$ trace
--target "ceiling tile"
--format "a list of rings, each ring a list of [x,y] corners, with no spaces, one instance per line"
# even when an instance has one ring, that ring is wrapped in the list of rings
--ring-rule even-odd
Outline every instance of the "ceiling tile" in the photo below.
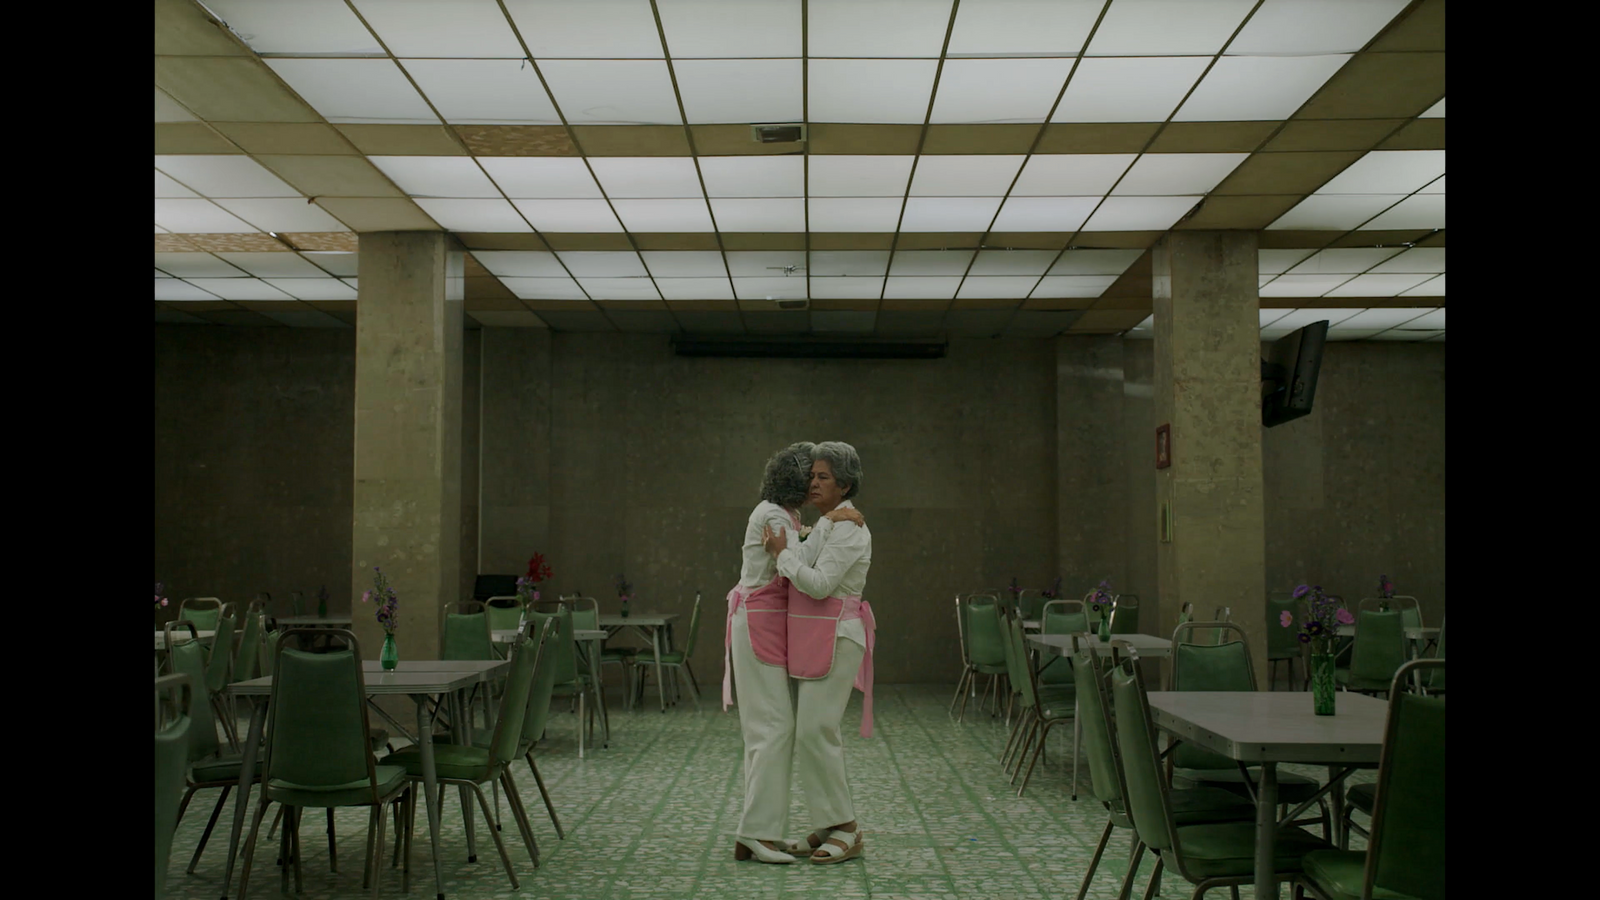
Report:
[[[296,0],[292,2],[261,3],[250,0],[207,0],[206,7],[226,22],[230,29],[258,54],[275,54],[361,56],[383,55],[383,48],[345,3],[340,0]]]
[[[1445,99],[1441,98],[1438,102],[1419,115],[1423,118],[1445,118]]]
[[[241,279],[231,278],[229,279],[189,279],[192,285],[226,300],[291,300],[290,296],[259,279],[249,278]]]
[[[743,277],[735,276],[732,280],[736,296],[739,300],[792,299],[807,297],[807,279],[800,277],[766,277]]]
[[[1257,153],[1244,160],[1212,193],[1226,195],[1310,194],[1360,157],[1359,152],[1353,151],[1329,152]]]
[[[1089,298],[1098,297],[1118,279],[1116,275],[1048,275],[1042,278],[1029,296],[1035,298]]]
[[[923,156],[919,157],[909,192],[912,197],[993,197],[1005,195],[1025,158],[1021,155],[991,156],[977,155],[959,156]]]
[[[1081,61],[1050,121],[1056,123],[1076,123],[1161,122],[1166,120],[1206,69],[1207,57],[1137,57],[1133,58],[1086,58]]]
[[[1445,308],[1430,308],[1419,316],[1404,323],[1405,327],[1410,329],[1443,330],[1445,326]]]
[[[1363,223],[1363,227],[1373,229],[1445,228],[1445,194],[1416,194],[1401,201],[1367,223]]]
[[[1026,56],[1030,55],[1073,56],[1080,52],[1104,4],[1099,0],[1063,0],[1042,3],[1035,0],[988,0],[982,3],[968,3],[960,7],[946,53],[951,58],[966,56]]]
[[[1351,278],[1351,274],[1328,274],[1282,275],[1258,289],[1259,297],[1320,297]]]
[[[246,277],[250,274],[209,253],[183,252],[156,252],[154,265],[172,276],[182,278],[211,278]]]
[[[317,114],[277,80],[258,60],[250,58],[188,57],[179,58],[158,56],[155,61],[155,83],[194,114],[208,122],[318,122]]]
[[[1218,53],[1252,9],[1257,0],[1120,0],[1109,5],[1086,51],[1089,56],[1125,56],[1206,55]]]
[[[539,59],[539,66],[550,91],[569,123],[574,125],[593,124],[629,125],[648,124],[683,124],[666,62],[659,60],[614,60]]]
[[[154,126],[154,153],[159,154],[183,155],[188,154],[235,155],[239,153],[239,149],[213,129],[209,123],[195,122],[159,123]]]
[[[765,57],[799,57],[801,53],[801,3],[797,0],[784,0],[755,4],[740,0],[658,0],[657,7],[670,54],[676,59],[760,56]],[[759,47],[760,53],[749,52]]]
[[[380,123],[415,124],[436,123],[438,119],[394,62],[386,59],[330,59],[272,58],[265,61],[290,87],[330,122],[372,124]]]
[[[1301,195],[1229,196],[1221,196],[1211,193],[1200,209],[1177,225],[1177,228],[1189,230],[1243,230],[1258,231],[1277,219],[1300,201]]]
[[[524,54],[521,47],[495,0],[452,0],[448,4],[432,3],[398,2],[391,0],[351,0],[373,30],[395,57],[519,58]]]
[[[460,199],[418,198],[413,201],[442,227],[449,231],[466,232],[530,232],[529,226],[510,203],[502,199]]]
[[[1381,53],[1357,54],[1314,96],[1298,112],[1299,117],[1311,119],[1374,118],[1410,118],[1424,111],[1445,94],[1445,53]]]
[[[358,255],[353,252],[325,251],[304,251],[301,255],[329,273],[336,276],[352,278],[358,276]]]
[[[400,197],[404,194],[369,161],[357,156],[301,155],[263,155],[256,158],[303,195],[310,197]]]
[[[155,199],[155,223],[176,234],[191,233],[203,234],[248,233],[258,232],[260,229],[237,218],[208,200],[200,199]]]
[[[1445,248],[1416,247],[1405,251],[1374,267],[1371,272],[1375,274],[1404,273],[1421,273],[1436,274],[1445,272]]]
[[[1446,146],[1446,130],[1445,121],[1441,118],[1419,118],[1405,125],[1378,145],[1379,150],[1443,150]]]
[[[804,232],[806,228],[806,213],[805,200],[798,198],[782,198],[778,199],[712,199],[710,202],[718,230],[725,232]]]
[[[766,197],[803,197],[805,193],[805,159],[799,156],[778,156],[770,157],[754,156],[710,157],[702,156],[697,159],[707,195],[714,198],[737,197],[753,198]]]
[[[785,276],[784,270],[792,267],[802,272],[806,269],[806,254],[802,249],[789,251],[730,251],[725,254],[729,273],[734,277],[766,277]]]
[[[1171,153],[1254,152],[1283,123],[1255,121],[1213,122],[1167,122],[1146,152],[1154,153]]]
[[[1309,248],[1304,249],[1262,249],[1258,251],[1258,262],[1260,275],[1274,275],[1283,274],[1308,257],[1312,252]]]
[[[884,294],[884,298],[903,299],[952,299],[959,287],[962,280],[960,276],[920,276],[916,277],[888,277]]]
[[[187,282],[171,278],[155,279],[155,290],[154,299],[158,301],[214,301],[219,299],[216,295],[195,286]]]
[[[1254,13],[1225,51],[1231,55],[1305,55],[1323,53],[1353,53],[1361,49],[1407,6],[1408,0],[1359,0],[1330,4],[1307,0],[1266,0]]]
[[[466,156],[470,155],[458,140],[458,133],[441,124],[421,125],[389,124],[347,124],[337,125],[337,130],[353,143],[363,155],[374,156]]]
[[[1159,197],[1114,196],[1106,198],[1082,228],[1086,231],[1124,231],[1157,230],[1169,228],[1194,207],[1201,198],[1193,196]]]
[[[389,156],[373,156],[369,159],[402,190],[412,197],[467,199],[472,198],[501,198],[501,193],[471,157]]]
[[[357,290],[335,278],[322,277],[320,278],[269,278],[264,280],[270,285],[286,294],[299,300],[357,300]]]
[[[576,282],[569,278],[521,277],[501,277],[500,282],[517,297],[526,300],[538,299],[543,300],[583,300],[587,298]]]
[[[1038,276],[1044,274],[1058,255],[1055,251],[1041,250],[983,250],[978,253],[968,273],[969,276],[1010,276],[1023,275]]]
[[[1297,56],[1298,57],[1226,56],[1218,60],[1173,117],[1177,121],[1286,120],[1340,68],[1352,57],[1345,55]]]
[[[575,157],[579,154],[570,132],[565,126],[553,124],[541,125],[456,124],[451,127],[465,145],[472,156],[482,157]]]
[[[706,203],[703,199],[619,199],[611,201],[613,208],[627,230],[633,232],[710,232],[714,230]]]
[[[581,279],[587,277],[646,277],[647,272],[637,253],[629,251],[562,251],[557,254],[573,275]]]
[[[261,230],[269,232],[333,232],[350,230],[322,208],[299,199],[234,199],[216,201],[218,205]]]
[[[272,197],[298,197],[302,195],[254,160],[242,155],[157,155],[154,160],[157,169],[201,195],[210,198]]]
[[[808,157],[809,177],[808,190],[811,197],[904,197],[915,156],[890,156],[832,155]]]
[[[567,273],[557,259],[554,253],[537,251],[495,251],[477,250],[472,253],[485,270],[496,276],[539,277],[567,277]]]
[[[189,122],[198,121],[196,117],[191,114],[168,95],[158,88],[155,88],[155,116],[154,121],[158,123],[169,122]]]
[[[930,122],[942,123],[1045,122],[1072,66],[1072,59],[1047,58],[1043,59],[948,59],[940,73]]]
[[[409,198],[349,198],[327,197],[317,199],[317,204],[353,230],[359,232],[437,230],[440,226],[434,222]]]
[[[907,197],[899,230],[909,232],[987,231],[1001,203],[1001,197]],[[1006,226],[1010,230],[1025,230],[1029,229]]]
[[[966,272],[974,256],[974,250],[902,250],[895,253],[889,269],[890,277],[907,276],[949,275],[960,276]]]
[[[1414,330],[1437,330],[1442,327],[1442,318],[1439,326],[1423,329],[1416,324],[1416,320],[1428,312],[1430,308],[1370,308],[1361,311],[1341,321],[1337,327],[1338,331],[1371,330],[1380,330],[1404,326]]]
[[[623,278],[579,277],[578,282],[593,300],[660,300],[660,296],[653,283],[649,278]]]
[[[503,158],[478,157],[478,162],[506,197],[514,199],[598,199],[603,195],[582,158],[534,157]]]
[[[951,0],[876,0],[872,3],[862,3],[857,0],[811,0],[807,8],[808,54],[813,57],[843,57],[866,58],[904,57],[938,58],[949,26]]]
[[[1035,154],[1029,158],[1011,192],[1012,197],[1023,196],[1064,196],[1097,197],[1105,194],[1137,158],[1137,154]]]
[[[1402,198],[1394,195],[1314,195],[1308,197],[1269,226],[1269,230],[1333,230],[1344,231],[1358,227]]]
[[[1013,196],[1006,200],[993,224],[994,231],[1015,231],[1070,232],[1079,230],[1100,201],[1100,197],[1023,197]]]
[[[595,175],[607,196],[613,199],[624,198],[699,198],[703,196],[694,159],[687,157],[647,157],[633,158],[611,157],[589,159]]]
[[[801,59],[716,59],[712,60],[674,60],[673,69],[687,122],[694,124],[785,122],[800,122],[804,116]]]
[[[1121,275],[1143,255],[1146,251],[1133,249],[1068,249],[1062,253],[1059,260],[1048,270],[1051,276]]]
[[[327,278],[326,273],[297,254],[290,252],[220,252],[216,255],[252,276],[262,278]],[[221,277],[229,277],[234,273],[219,273]]]
[[[1342,248],[1319,251],[1287,271],[1295,275],[1332,274],[1355,274],[1363,272],[1399,253],[1401,248]],[[1282,253],[1293,251],[1276,251]]]
[[[938,65],[935,59],[810,59],[807,65],[809,121],[829,123],[886,123],[921,124],[927,116],[933,84]],[[872,90],[861,90],[863,84],[872,84]]]
[[[1333,297],[1392,297],[1417,286],[1433,276],[1425,274],[1368,274],[1357,276],[1329,292],[1326,296]]]
[[[154,172],[155,180],[155,189],[154,198],[159,199],[171,199],[196,198],[200,195],[180,184],[158,170]]]
[[[1365,154],[1317,190],[1318,194],[1408,194],[1420,189],[1445,174],[1445,152],[1441,150],[1416,150],[1412,151],[1375,151]]]
[[[512,202],[534,228],[541,232],[594,233],[622,232],[623,228],[614,215],[607,201],[596,199],[552,199],[530,200],[519,199]]]
[[[1139,157],[1115,188],[1112,195],[1198,195],[1207,193],[1236,168],[1249,155],[1242,153],[1199,153],[1195,154],[1145,154]]]
[[[656,286],[665,300],[734,299],[734,294],[728,276],[719,277],[655,278]]]
[[[716,251],[642,251],[641,255],[651,274],[657,278],[727,278],[727,273],[721,253]]]
[[[691,156],[691,149],[684,127],[680,125],[590,125],[574,124],[569,129],[575,142],[581,146],[583,154],[591,158],[610,157]]]
[[[1014,298],[1019,300],[1028,296],[1039,280],[1037,276],[969,276],[962,283],[957,298]]]
[[[401,64],[447,123],[519,124],[560,124],[561,120],[532,67],[523,59],[402,59]]]
[[[905,124],[860,124],[813,122],[808,128],[807,155],[863,154],[868,155],[914,155],[918,150],[925,129],[921,125]]]
[[[884,277],[840,276],[823,277],[813,274],[809,281],[809,293],[812,298],[821,299],[875,299],[881,296],[884,283]]]
[[[812,250],[809,255],[809,274],[814,278],[821,276],[881,276],[885,275],[890,253],[886,251],[826,251]]]
[[[572,3],[568,0],[505,0],[505,5],[534,58],[595,58],[599,59],[662,58],[663,51],[650,0],[610,0],[604,3]]]

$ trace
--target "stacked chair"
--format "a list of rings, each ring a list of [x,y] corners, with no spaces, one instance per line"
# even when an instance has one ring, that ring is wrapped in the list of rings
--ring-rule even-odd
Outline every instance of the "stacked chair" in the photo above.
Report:
[[[958,610],[958,623],[962,636],[964,669],[956,692],[961,705],[957,722],[962,721],[969,693],[975,693],[976,676],[984,675],[990,678],[985,694],[993,693],[998,700],[998,682],[1007,674],[1007,657],[1001,627],[1000,609],[997,594],[974,594],[957,600]]]
[[[156,709],[154,767],[155,799],[155,898],[164,897],[170,853],[179,814],[179,796],[189,755],[193,725],[190,715],[194,682],[187,674],[173,674],[155,679]]]
[[[1056,685],[1042,692],[1035,679],[1024,639],[1021,619],[1015,613],[1002,616],[1002,632],[1009,676],[1020,697],[1020,710],[1002,756],[1002,765],[1006,767],[1008,758],[1015,763],[1011,770],[1011,784],[1015,782],[1018,773],[1023,774],[1023,781],[1018,791],[1019,798],[1024,792],[1034,766],[1043,750],[1050,730],[1056,725],[1072,720],[1075,715],[1075,691],[1073,686]],[[1022,763],[1030,748],[1034,750],[1026,771],[1022,773]],[[1074,758],[1078,748],[1074,742]]]

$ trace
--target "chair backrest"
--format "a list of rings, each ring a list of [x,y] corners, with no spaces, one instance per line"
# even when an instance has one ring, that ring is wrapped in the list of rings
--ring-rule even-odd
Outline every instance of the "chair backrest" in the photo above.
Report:
[[[235,625],[235,618],[231,616],[218,616],[215,627],[215,634],[212,640],[206,674],[206,687],[213,693],[223,690],[232,680],[231,674],[234,661],[233,640]]]
[[[1006,664],[1006,651],[1000,627],[999,604],[995,595],[971,595],[966,598],[965,607],[966,612],[968,651],[971,662],[976,665],[992,666]]]
[[[688,660],[693,652],[699,625],[701,610],[701,598],[698,591],[693,606],[688,631],[683,648],[684,659]]]
[[[514,630],[520,626],[524,610],[522,602],[515,596],[500,595],[487,598],[483,601],[488,619],[488,627],[492,630]]]
[[[572,630],[595,630],[599,628],[598,619],[598,603],[595,598],[582,596],[563,598],[571,604]]]
[[[967,616],[962,596],[958,594],[955,598],[959,645],[963,667],[971,665],[971,660],[969,652],[967,637]]]
[[[1122,594],[1117,596],[1111,616],[1109,630],[1111,634],[1134,634],[1139,632],[1139,597],[1135,594]]]
[[[1184,624],[1192,620],[1193,616],[1193,603],[1186,602],[1181,605],[1178,620],[1178,624]]]
[[[170,723],[158,723],[155,732],[154,764],[155,802],[154,816],[155,834],[155,897],[164,897],[168,864],[176,827],[178,810],[185,783],[184,774],[188,761],[190,737],[194,725],[187,712],[194,706],[192,699],[196,685],[186,674],[174,674],[155,679],[157,709],[161,707],[162,695],[174,691],[180,695],[175,704],[175,715]]]
[[[1074,634],[1088,631],[1088,620],[1081,600],[1050,600],[1044,604],[1041,613],[1041,634]]]
[[[1041,591],[1036,589],[1024,589],[1019,592],[1017,603],[1017,609],[1023,619],[1032,620],[1039,618],[1041,609],[1046,599],[1041,595]]]
[[[1302,615],[1300,601],[1290,597],[1275,598],[1269,597],[1266,604],[1268,647],[1269,654],[1298,651],[1300,647],[1297,627]],[[1282,625],[1282,612],[1288,612],[1291,617],[1291,624],[1287,627]]]
[[[1430,900],[1441,900],[1445,895],[1445,700],[1404,691],[1415,669],[1431,675],[1444,671],[1443,659],[1410,661],[1396,672],[1389,694],[1389,710],[1376,787],[1362,897],[1370,897],[1378,889]]]
[[[441,660],[484,660],[497,658],[492,649],[489,618],[482,605],[476,601],[466,601],[459,605],[476,607],[476,611],[464,614],[451,610],[459,604],[444,604],[444,628],[441,645]]]
[[[536,643],[528,641],[526,631],[518,631],[508,650],[510,664],[496,719],[495,729],[489,743],[489,765],[491,769],[497,765],[515,759],[523,734],[523,725],[529,708],[529,697],[539,657],[544,647],[543,641]],[[548,633],[548,622],[541,630],[541,638]]]
[[[277,630],[264,631],[261,636],[261,648],[258,660],[262,676],[273,676],[275,660],[277,648],[281,640],[282,632]]]
[[[1427,690],[1434,692],[1443,692],[1445,688],[1445,669],[1441,667],[1427,669],[1423,676],[1423,683]],[[1445,619],[1441,617],[1439,635],[1433,658],[1441,661],[1445,660]]]
[[[1037,704],[1035,686],[1031,663],[1026,648],[1020,614],[1013,613],[1004,617],[1002,627],[1009,651],[1007,660],[1008,674],[1012,684],[1012,689],[1020,693],[1023,709],[1034,708]]]
[[[360,650],[354,633],[344,629],[292,629],[284,631],[277,650],[271,696],[263,777],[269,799],[275,782],[290,783],[298,789],[340,786],[365,780],[370,787],[372,804],[378,802],[379,795],[371,747]],[[308,652],[291,647],[296,639],[340,641],[344,647],[320,653]]]
[[[168,657],[173,673],[186,676],[195,692],[207,691],[206,664],[207,655],[204,646],[195,636],[197,630],[192,622],[181,620],[166,623],[164,630]],[[189,752],[188,761],[195,761],[216,755],[220,747],[207,693],[200,694],[201,703],[191,703],[189,715],[192,723],[188,745]],[[188,631],[187,636],[179,637],[179,631]]]
[[[558,653],[563,639],[560,629],[559,616],[544,616],[537,624],[536,628],[537,638],[529,638],[523,647],[536,647],[537,659],[536,667],[528,697],[528,706],[523,722],[519,751],[525,753],[543,735],[548,721],[553,687],[556,682]],[[530,629],[536,625],[530,618]]]
[[[1086,632],[1073,635],[1071,659],[1077,687],[1078,719],[1081,725],[1094,795],[1110,809],[1123,811],[1125,793],[1112,730],[1108,697],[1093,650],[1089,648],[1089,636]]]
[[[1350,678],[1387,683],[1392,680],[1396,671],[1406,660],[1402,615],[1399,611],[1379,612],[1363,608],[1357,615],[1356,630],[1350,661]]]
[[[576,683],[578,679],[576,663],[575,645],[572,635],[574,625],[571,601],[562,600],[542,600],[529,604],[528,618],[530,625],[537,624],[541,629],[546,620],[553,618],[559,622],[555,647],[554,678],[553,685],[566,686]]]
[[[1256,685],[1252,663],[1242,627],[1228,623],[1203,623],[1191,622],[1175,628],[1167,689],[1173,691],[1255,691]],[[1174,767],[1188,769],[1233,769],[1235,764],[1231,760],[1186,741],[1171,752]],[[1211,644],[1193,642],[1185,639],[1195,632],[1204,629],[1215,629],[1232,638],[1225,643]]]
[[[201,597],[197,598],[187,598],[180,602],[175,619],[191,621],[198,630],[207,631],[215,630],[218,619],[221,615],[222,603],[218,597]]]
[[[1155,740],[1155,730],[1151,722],[1147,699],[1135,665],[1131,660],[1112,668],[1109,677],[1117,743],[1125,777],[1126,807],[1141,841],[1152,849],[1166,851],[1176,848],[1176,837],[1170,814],[1167,787],[1160,771]]]
[[[257,677],[257,665],[261,644],[261,633],[264,628],[265,611],[258,603],[252,603],[246,613],[239,643],[235,656],[231,678],[233,682],[249,680]]]
[[[1361,610],[1383,611],[1385,606],[1390,611],[1399,611],[1402,615],[1403,626],[1407,628],[1418,628],[1423,627],[1419,601],[1412,595],[1398,595],[1390,598],[1362,598],[1357,606]]]

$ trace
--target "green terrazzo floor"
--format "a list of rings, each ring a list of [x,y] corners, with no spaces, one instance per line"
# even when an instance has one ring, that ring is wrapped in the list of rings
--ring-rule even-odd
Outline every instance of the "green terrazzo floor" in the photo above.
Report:
[[[1107,817],[1089,793],[1086,763],[1081,766],[1079,800],[1069,800],[1071,729],[1059,726],[1021,799],[997,763],[1008,734],[1002,720],[969,708],[961,725],[947,712],[954,686],[879,684],[876,694],[874,739],[859,738],[860,694],[855,694],[845,720],[847,764],[865,843],[865,859],[832,866],[739,864],[733,860],[733,835],[741,805],[738,715],[707,699],[698,712],[687,702],[662,714],[647,696],[644,711],[613,710],[611,746],[577,759],[577,715],[558,713],[536,754],[567,836],[559,841],[524,762],[513,769],[541,851],[541,868],[534,869],[506,811],[503,834],[522,888],[513,892],[491,840],[478,822],[477,862],[469,865],[459,799],[448,790],[440,839],[447,898],[525,897],[630,900],[637,898],[821,898],[889,900],[975,898],[1054,898],[1075,896]],[[337,814],[339,873],[330,873],[321,811],[308,812],[302,828],[304,895],[309,900],[362,896],[360,859],[366,835],[366,811],[345,809]],[[170,898],[216,900],[221,894],[233,796],[193,876],[183,872],[218,794],[212,789],[197,795],[174,840],[168,886]],[[410,894],[401,892],[398,870],[386,870],[383,896],[433,896],[425,816],[419,810]],[[1117,831],[1103,859],[1088,897],[1115,898],[1126,868],[1131,832]],[[260,847],[249,893],[256,897],[280,896],[274,843]],[[1166,874],[1162,897],[1187,897],[1189,892],[1176,875]],[[797,839],[807,818],[797,784],[791,817]],[[1325,779],[1326,768],[1284,765],[1283,769]],[[1135,890],[1142,892],[1153,864],[1147,855]],[[1351,783],[1373,780],[1375,772],[1362,772]]]

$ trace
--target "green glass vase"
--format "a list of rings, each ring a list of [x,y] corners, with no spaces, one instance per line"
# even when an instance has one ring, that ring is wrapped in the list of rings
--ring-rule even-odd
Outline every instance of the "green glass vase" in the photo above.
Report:
[[[1098,637],[1102,643],[1109,643],[1111,637],[1110,630],[1110,618],[1109,613],[1103,613],[1099,622]]]
[[[381,667],[387,671],[395,669],[399,660],[397,647],[393,633],[386,633],[380,657]]]
[[[1336,683],[1334,657],[1333,653],[1313,653],[1311,657],[1310,670],[1310,682],[1315,715],[1335,715]]]

